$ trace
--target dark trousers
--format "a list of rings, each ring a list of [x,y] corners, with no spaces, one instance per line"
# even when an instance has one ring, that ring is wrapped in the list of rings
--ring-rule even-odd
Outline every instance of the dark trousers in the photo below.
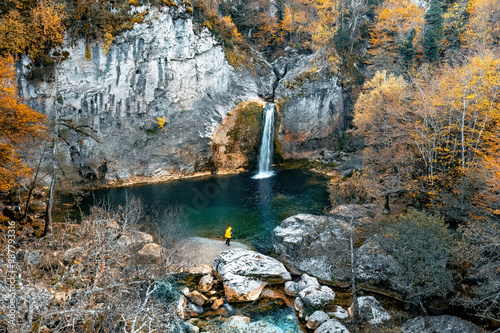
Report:
[[[231,238],[227,238],[225,244],[229,246],[230,246],[230,242]]]

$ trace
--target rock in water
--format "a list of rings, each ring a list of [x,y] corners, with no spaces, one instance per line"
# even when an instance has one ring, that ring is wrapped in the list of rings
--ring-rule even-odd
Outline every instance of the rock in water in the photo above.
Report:
[[[251,301],[255,300],[259,297],[262,290],[267,284],[279,284],[291,280],[291,276],[282,263],[277,260],[253,251],[235,249],[222,252],[214,261],[214,270],[219,279],[223,281],[226,298],[228,302],[236,302]]]
[[[403,333],[479,333],[484,331],[477,326],[456,317],[448,315],[440,315],[442,316],[426,317],[419,316],[406,322],[403,326]]]
[[[198,290],[202,293],[208,292],[212,287],[214,282],[214,279],[212,275],[204,275],[200,280],[198,286]]]
[[[208,300],[206,297],[196,290],[194,290],[187,296],[190,300],[190,301],[198,306],[203,306]]]

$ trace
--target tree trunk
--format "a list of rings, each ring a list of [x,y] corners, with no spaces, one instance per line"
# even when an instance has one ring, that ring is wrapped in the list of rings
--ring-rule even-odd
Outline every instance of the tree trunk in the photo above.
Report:
[[[385,194],[384,212],[385,213],[387,214],[390,213],[390,206],[389,204],[390,194],[388,193]]]
[[[44,156],[45,148],[41,155],[38,163],[32,184],[30,186],[28,195],[25,206],[25,212],[23,218],[24,219],[28,218],[27,217],[28,208],[32,194],[33,191],[36,185],[37,179],[40,169],[41,163],[43,159],[43,154]]]
[[[48,202],[47,203],[45,221],[45,226],[43,235],[45,236],[53,231],[52,218],[51,214],[53,205],[54,196],[57,173],[56,154],[57,156],[57,145],[55,137],[53,140],[53,165],[51,185],[50,185]]]
[[[52,178],[49,193],[49,197],[46,209],[45,226],[44,232],[43,235],[45,236],[53,231],[52,220],[52,216],[51,216],[53,204],[55,186],[56,178],[56,174],[55,169],[52,175],[52,176]]]

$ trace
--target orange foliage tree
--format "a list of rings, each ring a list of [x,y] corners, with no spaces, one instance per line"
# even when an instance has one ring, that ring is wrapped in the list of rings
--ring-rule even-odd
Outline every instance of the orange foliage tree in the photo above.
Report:
[[[384,4],[376,9],[375,22],[370,41],[373,47],[367,52],[372,56],[371,65],[376,69],[386,69],[392,72],[401,72],[401,60],[399,56],[399,46],[410,38],[411,43],[416,46],[421,39],[425,10],[414,3],[409,3],[403,0],[386,0]]]
[[[0,191],[7,191],[22,178],[30,174],[31,170],[27,164],[23,161],[22,155],[25,147],[35,140],[41,138],[45,130],[45,116],[36,112],[21,102],[17,95],[17,90],[14,63],[12,56],[7,58],[0,58]]]
[[[460,65],[443,67],[440,72],[431,74],[425,67],[411,82],[406,82],[401,78],[379,72],[367,83],[355,106],[354,119],[357,134],[365,138],[364,160],[367,172],[371,173],[382,191],[402,190],[409,194],[417,204],[439,210],[450,220],[462,221],[474,213],[475,208],[495,213],[499,201],[491,197],[500,190],[499,174],[500,166],[500,61],[498,56],[490,51],[467,59]]]

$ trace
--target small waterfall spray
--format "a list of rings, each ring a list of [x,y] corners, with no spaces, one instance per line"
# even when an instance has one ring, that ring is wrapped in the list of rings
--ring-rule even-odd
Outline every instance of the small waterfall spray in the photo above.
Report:
[[[273,160],[274,136],[274,123],[275,103],[268,103],[264,109],[264,126],[261,146],[260,150],[259,165],[259,173],[252,178],[257,179],[261,179],[270,177],[274,175],[274,173],[271,169]]]

